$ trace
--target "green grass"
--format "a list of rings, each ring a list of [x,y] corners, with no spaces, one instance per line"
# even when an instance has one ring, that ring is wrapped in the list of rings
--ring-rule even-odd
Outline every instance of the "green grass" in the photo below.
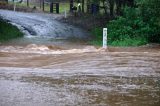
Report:
[[[121,41],[115,40],[117,41],[109,41],[107,42],[109,46],[113,46],[126,47],[130,46],[134,47],[143,45],[147,44],[147,40],[143,38],[137,38],[129,39],[131,38],[127,38]],[[102,46],[103,43],[102,40],[99,40],[96,39],[89,41],[89,44],[93,45]]]
[[[63,2],[59,4],[59,13],[64,13],[66,9],[67,12],[69,12],[70,6],[70,4],[68,3]],[[35,5],[37,9],[40,9],[40,7],[39,3],[33,4],[35,3],[30,3],[29,6],[31,8],[33,8]],[[44,11],[46,12],[50,12],[50,5],[49,4],[45,4],[44,7]],[[23,3],[17,3],[16,6],[27,7],[27,3],[25,2],[21,2]],[[13,5],[13,2],[9,2],[9,3]],[[41,9],[42,11],[42,6]],[[54,4],[54,6],[55,6],[55,5]],[[54,11],[54,13],[55,13],[55,12]]]
[[[114,41],[110,43],[109,44],[109,45],[116,46],[120,46],[124,47],[129,46],[139,46],[147,44],[147,40],[143,38],[136,38],[130,39],[132,38],[127,38],[121,41]]]
[[[0,40],[1,42],[16,38],[24,36],[23,35],[23,34],[17,27],[12,25],[9,23],[8,23],[5,21],[1,19],[0,20]]]
[[[146,38],[142,36],[137,37],[137,36],[131,38],[131,37],[122,36],[121,39],[111,39],[111,37],[108,33],[108,39],[107,44],[111,46],[119,46],[123,47],[132,46],[139,46],[144,45],[148,43],[149,43],[147,39],[148,38]],[[103,32],[103,28],[98,28],[100,27],[92,29],[91,34],[92,32],[93,38],[91,41],[87,42],[92,45],[102,46],[103,42],[102,41],[103,37],[103,33],[101,32]]]
[[[70,10],[70,3],[68,2],[60,2],[59,5],[59,13],[63,14],[65,11],[65,9],[68,13]],[[35,5],[37,9],[40,9],[40,4],[38,3],[34,3],[30,2],[29,5],[30,8],[33,8]],[[44,9],[45,12],[50,12],[50,5],[48,4],[43,5],[45,6]],[[27,3],[25,2],[21,2],[23,3],[17,3],[16,6],[27,7]],[[84,9],[85,13],[87,10],[87,6],[85,1]],[[100,11],[100,14],[103,14],[104,12],[104,11],[102,8]],[[76,2],[74,2],[74,6],[77,6],[79,4]],[[8,3],[13,5],[15,3],[12,2],[10,2]],[[42,6],[41,9],[42,11]]]

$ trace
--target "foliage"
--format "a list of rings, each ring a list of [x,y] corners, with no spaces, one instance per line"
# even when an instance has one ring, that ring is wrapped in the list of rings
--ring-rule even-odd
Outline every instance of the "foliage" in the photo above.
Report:
[[[110,45],[117,46],[115,45],[122,46],[136,46],[141,45],[152,42],[159,42],[160,44],[160,29],[159,31],[160,25],[160,2],[159,0],[137,0],[137,4],[136,7],[125,7],[123,12],[123,16],[120,16],[116,18],[116,19],[109,22],[106,27],[108,28],[108,40]],[[93,34],[96,36],[97,41],[102,41],[102,31],[100,32],[101,31],[97,28],[96,27],[97,32]]]
[[[108,34],[110,42],[111,41],[122,41],[126,39],[126,38],[131,39],[140,37],[141,39],[141,37],[146,39],[147,41],[148,39],[148,33],[152,30],[149,27],[149,25],[147,23],[143,22],[142,18],[141,18],[139,13],[139,9],[131,8],[132,7],[127,7],[124,12],[124,16],[122,17],[118,17],[117,20],[110,21],[107,26],[109,30]]]
[[[0,20],[0,41],[4,41],[19,37],[22,37],[23,35],[22,31],[21,33],[20,30],[18,28],[12,25],[1,19]]]
[[[149,38],[150,42],[160,42],[160,29],[159,31],[160,25],[160,0],[137,0],[137,3],[140,9],[142,18],[143,18],[143,20],[146,24],[147,22],[151,30],[150,33]]]

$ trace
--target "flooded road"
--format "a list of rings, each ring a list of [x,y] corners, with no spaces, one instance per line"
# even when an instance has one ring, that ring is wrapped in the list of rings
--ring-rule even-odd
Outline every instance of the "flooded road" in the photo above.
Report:
[[[160,102],[160,45],[149,45],[141,47],[127,48],[109,47],[107,51],[92,46],[88,46],[81,42],[70,42],[67,40],[62,39],[57,41],[56,35],[47,35],[43,36],[43,33],[33,35],[30,33],[36,29],[31,27],[31,31],[27,25],[32,26],[31,23],[35,23],[35,19],[39,21],[45,20],[53,20],[48,17],[49,16],[37,14],[27,13],[19,13],[12,17],[14,12],[10,12],[10,16],[5,10],[0,10],[0,15],[16,24],[20,25],[20,29],[27,27],[25,31],[27,32],[24,38],[11,41],[0,45],[0,106],[70,106],[159,106]],[[27,17],[32,14],[32,22],[28,22]],[[22,15],[26,21],[17,21],[16,17],[23,20]],[[60,24],[62,28],[65,25]],[[51,33],[47,29],[46,32]],[[54,21],[58,24],[60,22]],[[37,18],[38,15],[41,18]],[[68,26],[64,27],[68,29]],[[43,23],[47,26],[47,24]]]
[[[111,48],[109,52],[99,51],[87,53],[84,53],[72,51],[72,53],[60,54],[53,53],[49,54],[31,53],[21,53],[1,52],[0,55],[0,104],[3,106],[12,106],[10,105],[19,106],[23,105],[27,106],[29,105],[50,106],[113,106],[159,106],[160,100],[160,50],[150,49],[154,51],[152,53],[151,51],[141,52],[144,50],[137,52],[114,52],[118,49]]]
[[[68,48],[72,48],[72,44],[74,49],[76,47],[74,46],[82,45],[88,38],[89,40],[89,32],[77,27],[63,23],[57,21],[64,17],[61,15],[46,14],[40,13],[30,13],[16,12],[5,10],[1,10],[0,8],[0,18],[4,19],[8,21],[12,24],[15,25],[25,34],[23,38],[15,39],[11,41],[3,43],[3,45],[23,45],[25,46],[29,44],[38,44],[51,45],[55,45],[62,46]]]

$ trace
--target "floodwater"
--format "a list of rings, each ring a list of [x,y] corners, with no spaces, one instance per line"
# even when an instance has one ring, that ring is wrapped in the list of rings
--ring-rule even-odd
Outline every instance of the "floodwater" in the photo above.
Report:
[[[16,25],[25,35],[23,38],[15,39],[11,41],[2,44],[5,45],[18,45],[25,46],[29,44],[35,44],[54,45],[62,46],[65,48],[74,48],[79,45],[82,45],[82,47],[85,40],[89,39],[89,32],[77,27],[63,23],[57,21],[64,17],[61,15],[57,15],[38,13],[28,13],[16,12],[5,10],[1,10],[0,8],[0,17],[8,21],[14,25]]]
[[[105,52],[99,51],[101,52],[79,53],[57,54],[45,54],[33,53],[35,54],[27,53],[0,53],[0,104],[3,106],[12,106],[10,105],[19,106],[23,105],[27,106],[29,105],[50,106],[103,106],[159,106],[160,100],[160,52]]]
[[[147,45],[142,47],[126,48],[110,47],[106,50],[83,44],[82,42],[78,43],[71,43],[68,41],[66,41],[64,46],[58,43],[55,45],[51,43],[45,44],[48,42],[39,44],[38,43],[32,44],[27,43],[22,45],[14,43],[1,44],[0,49],[0,106],[69,106],[160,106],[160,45]],[[3,17],[7,17],[3,13]],[[2,9],[0,13],[2,16]],[[63,39],[61,42],[63,43]]]

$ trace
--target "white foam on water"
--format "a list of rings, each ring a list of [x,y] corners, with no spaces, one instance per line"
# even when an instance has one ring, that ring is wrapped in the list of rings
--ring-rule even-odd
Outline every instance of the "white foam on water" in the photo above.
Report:
[[[67,54],[78,53],[82,53],[95,52],[104,51],[101,49],[97,49],[93,46],[87,46],[81,49],[70,49],[66,50],[60,49],[57,50],[56,46],[54,50],[54,45],[52,50],[51,48],[50,50],[49,46],[43,45],[30,44],[30,45],[25,46],[27,47],[17,46],[0,46],[0,52],[6,52],[10,53],[8,52],[15,53],[30,53],[45,54]]]

